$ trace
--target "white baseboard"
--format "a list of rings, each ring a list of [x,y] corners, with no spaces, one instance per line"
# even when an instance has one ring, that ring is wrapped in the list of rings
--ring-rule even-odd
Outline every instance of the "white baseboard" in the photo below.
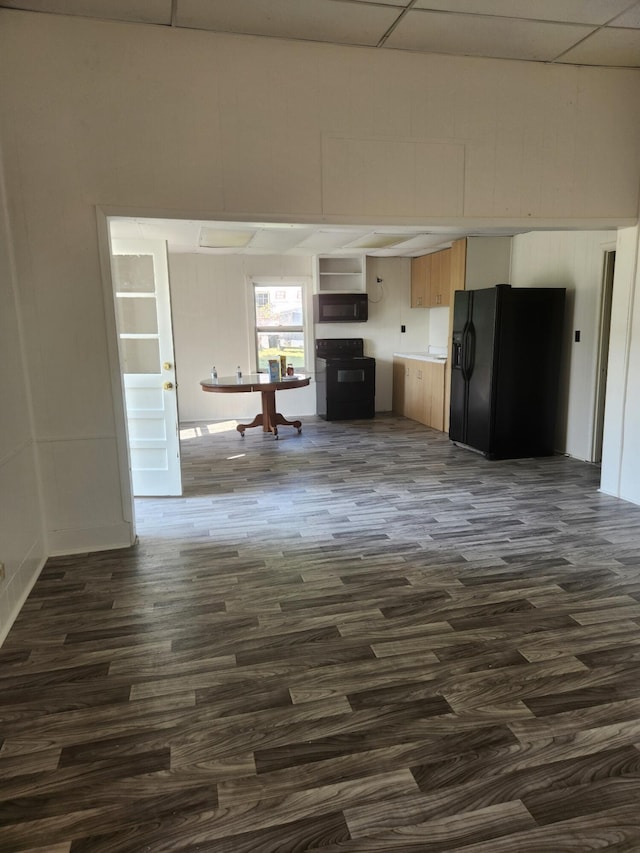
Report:
[[[84,529],[49,531],[48,536],[48,548],[49,556],[61,556],[98,551],[111,550],[130,547],[134,544],[135,536],[133,523],[122,522],[118,524],[105,527]]]

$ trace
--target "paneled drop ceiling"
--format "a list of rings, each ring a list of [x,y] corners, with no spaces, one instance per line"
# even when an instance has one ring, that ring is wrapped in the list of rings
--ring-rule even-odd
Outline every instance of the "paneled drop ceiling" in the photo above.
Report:
[[[17,9],[231,33],[412,51],[602,66],[640,67],[640,0],[0,0],[0,6]]]
[[[0,7],[44,13],[77,16],[161,26],[397,50],[570,64],[640,68],[640,0],[0,0]],[[139,219],[113,221],[114,235],[165,239],[173,252],[314,254],[319,253],[413,256],[424,253],[469,233],[449,228],[356,227],[304,224],[205,222]],[[493,228],[477,234],[514,234],[515,230]]]
[[[111,221],[111,235],[118,238],[160,239],[166,242],[171,253],[315,255],[320,254],[413,257],[449,244],[453,240],[470,234],[469,229],[455,229],[450,227],[390,226],[356,226],[321,224],[303,224],[230,222],[114,217]],[[493,227],[474,231],[474,235],[512,235],[524,229],[497,228]]]

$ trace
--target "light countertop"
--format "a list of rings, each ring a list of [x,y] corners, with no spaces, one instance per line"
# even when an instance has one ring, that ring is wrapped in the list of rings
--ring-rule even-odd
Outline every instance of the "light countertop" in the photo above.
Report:
[[[446,363],[447,359],[446,357],[423,351],[419,352],[404,352],[394,352],[393,354],[395,357],[412,359],[430,362],[442,363]]]

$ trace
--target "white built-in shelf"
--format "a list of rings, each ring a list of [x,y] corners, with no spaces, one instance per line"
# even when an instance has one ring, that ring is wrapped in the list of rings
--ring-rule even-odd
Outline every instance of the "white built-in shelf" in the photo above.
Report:
[[[318,264],[317,271],[318,292],[366,292],[366,256],[341,257],[331,256],[319,256],[317,260]]]

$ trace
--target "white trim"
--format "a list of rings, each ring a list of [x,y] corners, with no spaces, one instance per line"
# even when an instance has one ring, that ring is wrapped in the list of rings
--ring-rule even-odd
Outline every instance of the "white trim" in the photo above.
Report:
[[[33,543],[18,569],[14,574],[10,582],[10,586],[20,584],[21,590],[9,614],[5,624],[0,625],[0,648],[6,638],[36,582],[48,558],[43,555],[43,539],[39,536]]]
[[[119,353],[115,309],[114,290],[111,271],[111,245],[108,215],[104,208],[97,206],[96,211],[98,244],[101,275],[103,287],[103,301],[105,313],[105,325],[112,401],[113,405],[115,438],[119,472],[123,519],[129,528],[128,534],[125,538],[130,546],[136,539],[134,500],[131,481],[129,449],[124,398],[124,390]]]
[[[63,530],[58,530],[50,532],[50,556],[60,556],[126,548],[132,547],[136,540],[135,533],[131,524],[127,522],[123,522],[103,527]]]

